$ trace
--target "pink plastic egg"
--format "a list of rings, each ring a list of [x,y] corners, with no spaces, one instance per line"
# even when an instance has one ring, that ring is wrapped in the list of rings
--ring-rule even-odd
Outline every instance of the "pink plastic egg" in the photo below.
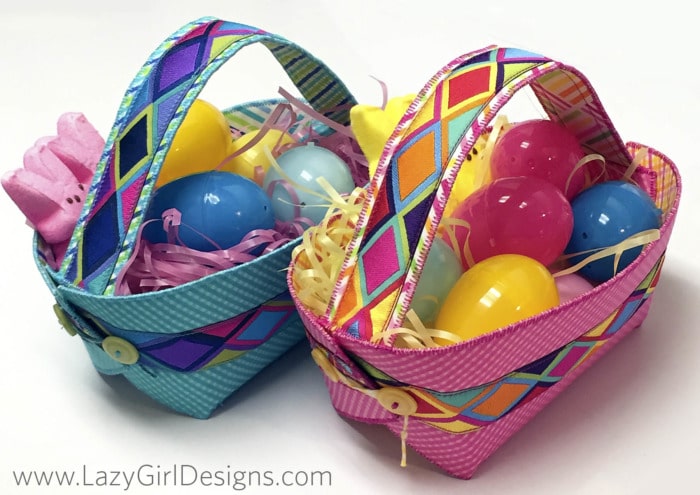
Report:
[[[543,118],[516,123],[499,137],[494,146],[491,157],[491,174],[494,179],[506,177],[533,176],[546,180],[560,189],[569,201],[585,187],[585,166],[574,171],[578,163],[585,155],[576,138],[567,128],[555,122]]]
[[[537,177],[520,176],[497,179],[474,192],[458,205],[451,217],[446,223],[441,236],[450,244],[456,242],[462,264],[466,268],[489,257],[501,254],[518,254],[531,257],[547,267],[563,253],[573,229],[573,216],[571,206],[560,190],[550,183]]]
[[[573,273],[554,278],[559,295],[560,301],[562,304],[592,290],[594,287],[591,283],[581,276],[575,273]]]

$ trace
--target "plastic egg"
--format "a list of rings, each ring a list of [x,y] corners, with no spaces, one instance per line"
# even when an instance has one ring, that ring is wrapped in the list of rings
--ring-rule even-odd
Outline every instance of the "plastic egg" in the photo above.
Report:
[[[439,313],[435,324],[436,328],[451,332],[463,340],[474,338],[543,312],[559,304],[559,298],[554,278],[547,268],[531,258],[514,254],[506,254],[492,257],[478,263],[464,273],[450,291]],[[438,344],[446,346],[449,342],[439,338]]]
[[[425,325],[432,325],[436,318],[439,310],[452,287],[456,283],[463,271],[462,267],[456,255],[449,245],[439,238],[435,238],[426,259],[412,300],[411,307]]]
[[[339,194],[351,193],[355,186],[350,170],[346,163],[330,150],[310,143],[304,146],[295,147],[283,153],[277,158],[277,162],[285,177],[274,167],[270,167],[263,182],[263,188],[270,197],[275,217],[280,221],[288,222],[300,217],[308,218],[316,224],[322,220],[329,206],[328,195],[317,181],[319,177],[324,177]]]
[[[265,131],[260,140],[251,147],[239,155],[234,157],[219,169],[226,170],[246,177],[252,180],[256,179],[255,168],[258,166],[262,168],[262,174],[266,173],[270,166],[270,161],[267,155],[264,151],[265,146],[271,152],[278,146],[295,143],[294,139],[289,133],[276,129],[270,129]],[[234,153],[250,143],[253,139],[259,135],[261,131],[257,130],[247,133],[232,142],[231,153]]]
[[[188,111],[173,138],[171,146],[164,159],[156,183],[156,188],[181,177],[215,169],[230,153],[232,139],[229,127],[225,117],[221,111],[213,105],[201,99],[196,99]]]
[[[490,159],[492,178],[515,177],[524,175],[538,177],[552,183],[570,200],[585,187],[585,171],[583,166],[574,173],[575,166],[585,155],[578,142],[577,138],[564,126],[546,119],[537,119],[516,123],[502,134],[495,143]]]
[[[454,211],[451,218],[466,225],[447,221],[441,235],[449,243],[451,230],[460,249],[460,260],[465,269],[473,264],[490,257],[501,254],[519,254],[530,257],[547,266],[563,253],[571,234],[573,226],[573,216],[569,202],[555,186],[541,178],[523,176],[498,179],[480,188],[465,199]]]
[[[659,228],[661,224],[661,212],[647,193],[637,186],[623,181],[608,181],[588,188],[572,201],[572,207],[574,218],[574,226],[571,238],[566,248],[566,253],[570,254],[583,253],[571,258],[572,263],[576,264],[593,253],[586,252],[616,245],[633,235],[646,230]],[[606,281],[615,275],[614,254],[591,262],[581,268],[580,273],[589,279],[598,282]],[[617,267],[618,272],[630,264],[642,252],[642,246],[625,250],[622,254]]]
[[[167,242],[167,235],[160,220],[164,211],[173,208],[181,213],[181,224],[179,228],[179,236],[181,243],[190,248],[201,251],[210,251],[229,248],[238,244],[248,232],[258,229],[270,229],[274,227],[274,219],[270,202],[261,187],[248,179],[229,172],[211,171],[191,175],[177,179],[156,190],[148,207],[144,221],[155,219],[159,220],[144,227],[143,237],[154,244]]]
[[[563,276],[555,277],[556,284],[559,295],[560,303],[562,304],[579,296],[593,289],[594,287],[590,282],[583,277],[575,273],[571,273]]]

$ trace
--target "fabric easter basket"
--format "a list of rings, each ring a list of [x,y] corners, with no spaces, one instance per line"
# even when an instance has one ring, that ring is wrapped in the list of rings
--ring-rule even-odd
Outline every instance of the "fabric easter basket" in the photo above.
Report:
[[[106,375],[121,375],[147,395],[175,411],[197,418],[208,418],[221,403],[248,380],[304,338],[303,327],[287,288],[285,272],[295,240],[251,261],[172,288],[139,294],[118,295],[114,287],[119,274],[134,252],[137,234],[163,160],[186,113],[212,74],[242,48],[258,42],[268,49],[298,88],[308,106],[326,118],[343,125],[348,124],[348,107],[356,102],[347,89],[325,65],[298,46],[281,37],[250,26],[205,17],[186,25],[166,39],[152,54],[126,92],[104,150],[82,212],[61,267],[54,272],[46,261],[42,237],[35,236],[36,263],[58,303],[53,307],[65,329],[81,338],[96,369]],[[235,136],[261,127],[280,99],[238,105],[224,112]],[[320,134],[333,134],[331,128],[315,119],[311,125]]]
[[[362,422],[383,425],[402,439],[404,466],[406,444],[452,476],[469,480],[481,463],[596,360],[642,323],[648,312],[674,222],[681,192],[680,176],[674,164],[662,153],[636,143],[623,143],[588,80],[577,69],[542,56],[511,48],[488,47],[457,58],[437,73],[417,95],[386,144],[376,172],[370,182],[325,314],[312,310],[298,297],[303,286],[294,282],[293,271],[305,253],[299,249],[293,258],[288,283],[305,325],[315,361],[323,371],[333,406],[341,416]],[[524,86],[531,88],[549,119],[562,123],[576,135],[585,152],[604,156],[611,179],[624,177],[634,160],[640,162],[631,178],[645,189],[663,213],[658,238],[646,244],[633,263],[587,293],[547,311],[482,336],[453,345],[415,349],[392,346],[371,336],[401,327],[459,169],[471,165],[465,158],[508,100]]]

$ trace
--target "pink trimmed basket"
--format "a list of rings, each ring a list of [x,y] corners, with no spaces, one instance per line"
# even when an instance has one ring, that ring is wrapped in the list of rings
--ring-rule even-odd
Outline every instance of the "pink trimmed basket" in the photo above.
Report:
[[[342,416],[366,423],[381,424],[404,439],[409,446],[452,476],[470,479],[479,465],[588,367],[640,324],[648,313],[681,196],[681,180],[675,165],[663,154],[643,145],[623,142],[587,79],[576,69],[540,55],[509,48],[489,47],[459,57],[435,75],[417,96],[388,141],[371,183],[327,313],[318,317],[300,302],[291,275],[287,280],[307,331],[314,359],[324,373],[333,406]],[[422,349],[397,348],[369,341],[373,333],[399,326],[403,320],[457,174],[470,150],[503,105],[522,87],[530,87],[550,119],[564,124],[576,135],[584,151],[604,156],[611,179],[622,178],[634,157],[641,162],[631,179],[644,188],[664,213],[659,239],[647,244],[634,262],[611,279],[589,292],[551,310],[483,336],[451,346]],[[434,163],[411,160],[417,149],[434,148]],[[396,270],[370,270],[378,261]]]

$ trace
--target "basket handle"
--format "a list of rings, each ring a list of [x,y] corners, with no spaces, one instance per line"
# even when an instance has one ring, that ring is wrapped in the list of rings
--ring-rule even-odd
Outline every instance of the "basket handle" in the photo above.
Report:
[[[446,202],[464,158],[499,110],[521,87],[530,86],[549,118],[565,125],[574,133],[586,152],[604,155],[609,166],[623,168],[631,163],[631,157],[590,84],[583,75],[573,68],[539,55],[516,49],[491,46],[457,58],[434,76],[416,97],[385,146],[377,171],[370,184],[365,202],[325,319],[330,328],[360,339],[369,339],[376,333],[400,325],[410,304],[421,269],[437,230]]]
[[[349,107],[356,103],[346,87],[328,67],[298,46],[281,37],[250,26],[207,17],[187,24],[164,41],[149,58],[126,92],[106,144],[84,207],[58,275],[64,283],[74,285],[94,294],[113,294],[116,275],[129,257],[152,189],[173,137],[188,110],[208,80],[219,67],[242,48],[254,43],[260,43],[267,47],[311,106],[326,117],[345,125],[349,123]]]

